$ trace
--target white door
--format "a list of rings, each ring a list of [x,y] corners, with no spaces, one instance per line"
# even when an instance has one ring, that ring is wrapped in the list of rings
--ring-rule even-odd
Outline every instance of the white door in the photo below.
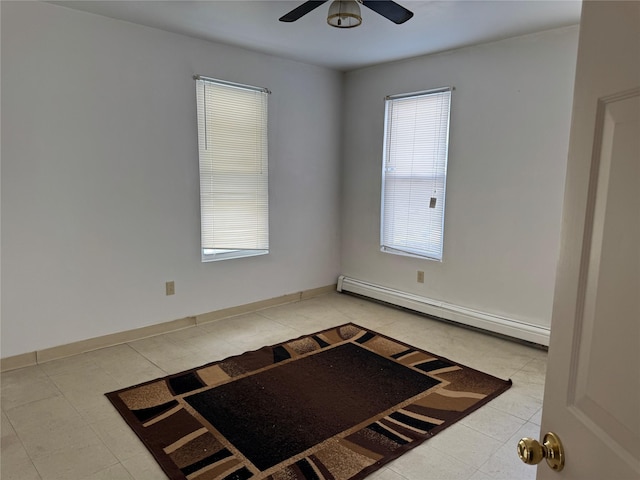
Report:
[[[538,465],[537,479],[616,480],[640,479],[640,1],[598,2],[588,0],[583,3],[562,229],[561,250],[557,275],[541,433],[554,432],[564,444],[566,464],[562,472],[555,472],[543,461]]]

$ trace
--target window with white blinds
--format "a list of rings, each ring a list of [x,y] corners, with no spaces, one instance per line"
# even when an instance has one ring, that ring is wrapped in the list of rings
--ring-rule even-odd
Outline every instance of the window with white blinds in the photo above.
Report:
[[[382,181],[381,246],[383,252],[427,258],[441,261],[443,248],[445,192],[447,167],[451,87],[424,92],[387,97],[385,104],[385,130]]]
[[[269,253],[268,204],[267,90],[196,77],[200,181],[201,237],[202,261],[209,261],[258,255]]]

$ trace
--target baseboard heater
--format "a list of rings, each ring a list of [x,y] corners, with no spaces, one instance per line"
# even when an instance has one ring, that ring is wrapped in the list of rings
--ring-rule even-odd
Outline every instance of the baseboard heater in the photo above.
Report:
[[[550,330],[547,328],[487,313],[408,293],[341,275],[338,279],[337,288],[339,292],[348,292],[360,295],[419,312],[451,321],[540,345],[548,346]]]

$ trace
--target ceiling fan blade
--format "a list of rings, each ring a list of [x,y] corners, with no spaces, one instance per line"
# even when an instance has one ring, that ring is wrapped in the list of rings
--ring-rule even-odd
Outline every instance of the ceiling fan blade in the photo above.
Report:
[[[279,21],[286,22],[293,22],[310,12],[324,3],[329,0],[321,0],[317,1],[307,1],[297,7],[280,18]]]
[[[414,12],[412,12],[391,0],[364,0],[362,4],[388,19],[397,24],[401,24],[412,18]]]

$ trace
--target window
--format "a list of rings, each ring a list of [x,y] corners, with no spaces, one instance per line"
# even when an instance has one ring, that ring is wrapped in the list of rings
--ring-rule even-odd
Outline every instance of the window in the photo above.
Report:
[[[445,196],[451,87],[424,92],[387,97],[385,104],[385,131],[382,178],[381,251],[442,261]]]
[[[200,180],[201,237],[202,262],[208,261],[269,254],[268,214],[267,90],[200,77],[196,77]]]

